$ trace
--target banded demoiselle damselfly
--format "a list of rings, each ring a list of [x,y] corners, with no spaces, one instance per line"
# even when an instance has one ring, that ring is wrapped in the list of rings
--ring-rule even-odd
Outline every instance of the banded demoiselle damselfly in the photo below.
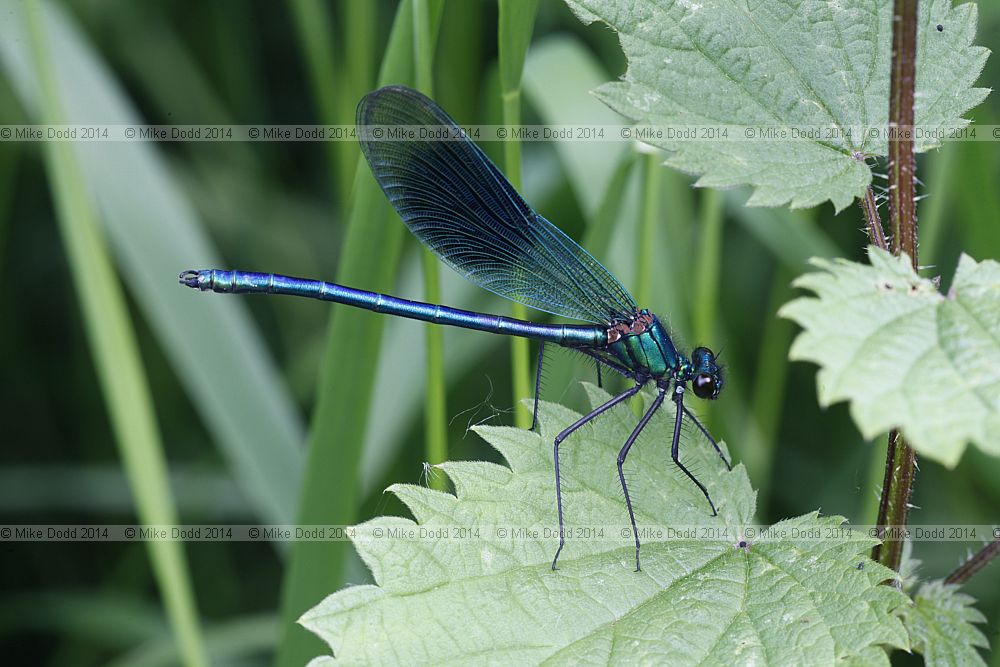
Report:
[[[501,296],[536,309],[589,324],[544,324],[408,300],[321,281],[272,274],[212,269],[181,272],[180,283],[205,292],[283,294],[318,299],[429,322],[528,338],[539,342],[532,430],[537,426],[538,400],[546,342],[573,349],[628,378],[634,385],[563,429],[554,439],[553,450],[560,541],[551,565],[554,570],[565,542],[559,463],[559,444],[585,424],[637,394],[646,384],[654,384],[657,394],[620,450],[616,464],[635,540],[636,571],[640,570],[640,540],[623,466],[632,445],[669,394],[677,407],[671,449],[672,462],[702,491],[714,515],[718,514],[707,489],[679,460],[679,443],[683,417],[687,416],[709,440],[728,469],[732,466],[719,446],[683,402],[688,383],[698,398],[716,399],[723,387],[723,377],[712,350],[698,346],[688,357],[678,351],[657,316],[637,306],[633,298],[597,260],[528,205],[485,154],[436,103],[416,91],[400,86],[387,86],[364,96],[357,109],[357,127],[362,150],[383,192],[412,233],[439,258],[473,283]]]

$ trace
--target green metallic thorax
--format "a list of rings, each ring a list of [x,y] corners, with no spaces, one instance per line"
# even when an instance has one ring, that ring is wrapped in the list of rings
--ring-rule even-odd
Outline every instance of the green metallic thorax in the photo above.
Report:
[[[658,319],[644,309],[633,322],[620,323],[609,329],[609,342],[606,348],[611,357],[626,368],[641,375],[659,379],[666,377],[678,378],[685,377],[690,371],[689,362],[679,356],[666,331]]]

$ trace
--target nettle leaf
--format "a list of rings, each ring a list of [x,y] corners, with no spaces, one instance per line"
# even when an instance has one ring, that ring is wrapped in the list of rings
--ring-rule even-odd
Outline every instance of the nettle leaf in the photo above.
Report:
[[[669,460],[674,407],[668,402],[647,428],[625,464],[640,527],[691,527],[701,539],[644,541],[641,572],[634,572],[634,551],[615,464],[618,450],[638,419],[624,407],[579,430],[560,447],[568,538],[557,572],[549,568],[557,544],[552,451],[553,436],[580,416],[558,405],[542,404],[542,434],[506,427],[479,427],[475,430],[504,456],[510,467],[483,462],[450,462],[440,466],[453,480],[458,497],[419,486],[397,485],[389,489],[404,501],[417,520],[382,516],[359,526],[352,540],[379,585],[353,586],[331,595],[299,620],[328,643],[339,662],[374,664],[399,663],[461,664],[483,662],[574,664],[653,663],[680,665],[701,663],[828,664],[838,660],[885,664],[884,646],[908,647],[906,631],[893,612],[907,597],[879,583],[893,574],[865,556],[874,542],[865,535],[824,539],[823,531],[834,531],[844,520],[813,513],[774,525],[776,532],[740,545],[755,509],[755,496],[742,464],[728,472],[703,436],[690,428],[685,434],[680,457],[709,488],[720,514],[711,518],[705,499]],[[430,535],[457,529],[482,531],[476,539],[387,539],[391,531],[421,531]],[[580,538],[580,528],[605,527],[602,539]],[[589,385],[592,404],[604,402],[609,395]],[[315,664],[335,664],[328,656]],[[530,533],[511,537],[515,528]],[[498,527],[509,531],[498,540]]]
[[[838,260],[812,260],[822,271],[805,274],[794,283],[815,293],[816,297],[799,298],[784,306],[778,314],[796,321],[804,329],[792,346],[790,358],[819,363],[818,394],[823,406],[849,399],[852,416],[864,436],[870,439],[893,428],[901,428],[908,443],[923,455],[954,467],[970,440],[989,454],[1000,455],[1000,264],[992,260],[979,263],[963,254],[948,296],[940,293],[932,281],[916,275],[905,256],[897,258],[885,251],[869,248],[870,265]]]
[[[754,188],[749,205],[811,207],[830,199],[839,211],[862,193],[873,177],[862,155],[887,155],[892,0],[670,0],[566,0],[583,22],[603,21],[617,32],[629,65],[621,81],[604,85],[595,92],[613,109],[644,124],[665,125],[809,128],[818,135],[762,141],[744,141],[745,136],[731,136],[722,141],[660,138],[648,142],[673,152],[665,164],[701,177],[697,185],[719,187],[749,184]],[[990,51],[973,45],[978,11],[972,2],[954,8],[951,0],[927,0],[920,3],[915,125],[939,131],[966,126],[961,116],[984,99],[989,90],[973,87]],[[918,152],[937,146],[939,139],[923,135],[915,141]]]
[[[987,619],[972,605],[976,602],[971,596],[958,592],[958,586],[945,584],[941,581],[934,581],[922,585],[914,599],[914,604],[903,609],[902,618],[909,633],[913,650],[923,655],[928,666],[947,665],[986,665],[976,647],[987,649],[990,645],[982,632],[972,624],[985,623]]]

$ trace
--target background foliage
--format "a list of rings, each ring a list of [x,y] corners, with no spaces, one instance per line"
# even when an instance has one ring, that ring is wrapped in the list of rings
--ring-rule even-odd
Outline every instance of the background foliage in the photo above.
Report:
[[[185,293],[173,279],[189,265],[219,265],[349,280],[352,285],[413,297],[422,294],[418,248],[379,202],[349,211],[348,192],[372,186],[351,143],[177,143],[142,146],[95,144],[78,158],[121,277],[181,521],[272,521],[312,515],[346,523],[407,510],[381,490],[393,482],[419,482],[424,458],[422,326],[359,316],[360,331],[384,333],[346,349],[359,371],[349,377],[322,376],[331,308],[287,299],[230,299]],[[667,316],[680,338],[723,348],[729,383],[723,399],[702,414],[745,466],[758,492],[758,520],[767,523],[819,509],[867,524],[874,517],[885,442],[865,443],[841,403],[824,410],[817,403],[814,365],[785,361],[796,325],[774,316],[811,256],[863,258],[862,219],[855,206],[835,215],[831,206],[800,212],[742,207],[750,192],[694,190],[688,177],[662,168],[628,144],[524,144],[523,191],[536,208],[601,258],[643,304]],[[380,80],[411,81],[412,44],[391,40],[396,1],[137,3],[67,0],[56,15],[42,7],[56,62],[65,57],[73,69],[60,83],[62,110],[72,120],[169,123],[352,123],[355,101]],[[96,287],[71,269],[39,144],[0,143],[0,296],[0,425],[0,511],[3,523],[131,523],[138,510],[121,457],[77,292]],[[147,551],[138,544],[7,544],[0,607],[3,649],[44,664],[170,664],[177,652]],[[301,642],[305,656],[325,651],[306,631],[278,621],[290,554],[289,545],[204,543],[184,546],[207,651],[220,662],[270,662],[279,642]],[[1000,153],[992,142],[950,144],[921,158],[921,264],[933,264],[947,287],[963,250],[979,261],[1000,252]],[[542,0],[525,66],[522,117],[528,122],[615,122],[616,116],[586,92],[625,72],[616,36],[601,25],[583,26],[562,2]],[[445,3],[435,59],[435,98],[461,122],[497,122],[501,116],[496,3],[476,0]],[[471,423],[511,423],[510,355],[504,338],[445,331],[450,458],[499,460],[495,452],[466,430]],[[914,523],[993,522],[1000,495],[1000,462],[971,447],[953,472],[925,461],[915,487]],[[15,26],[0,22],[0,105],[5,123],[34,118],[38,104]],[[346,544],[320,558],[331,566],[305,574],[317,601],[341,584],[370,582],[370,575]],[[583,408],[588,367],[556,352],[544,391],[545,398]],[[978,599],[994,644],[1000,615],[1000,569],[979,573],[964,590]],[[441,271],[445,303],[505,313],[508,305]],[[944,576],[965,556],[954,544],[919,544],[923,576]],[[977,43],[997,51],[1000,5],[982,2]],[[342,435],[325,439],[324,459],[306,467],[305,439],[310,427]],[[1000,123],[1000,100],[994,95],[970,114],[979,123]],[[324,493],[303,492],[302,470],[320,470]],[[1000,72],[993,58],[978,85],[995,88]],[[500,162],[502,145],[483,145]]]

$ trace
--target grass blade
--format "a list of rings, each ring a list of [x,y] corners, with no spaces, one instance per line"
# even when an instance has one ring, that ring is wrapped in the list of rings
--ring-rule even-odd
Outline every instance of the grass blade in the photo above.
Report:
[[[658,150],[652,149],[644,157],[642,163],[643,175],[642,212],[636,244],[637,253],[634,295],[641,308],[649,307],[652,297],[652,273],[654,261],[654,250],[656,234],[656,227],[660,218],[663,190],[661,177],[662,167],[662,156]]]
[[[959,151],[961,147],[953,142],[947,142],[937,151],[928,157],[929,173],[926,180],[932,189],[926,203],[921,206],[920,224],[921,234],[920,244],[923,261],[928,264],[932,264],[938,259],[940,244],[946,223],[945,216],[951,199],[951,195],[957,185]]]
[[[355,107],[358,100],[374,86],[376,74],[375,70],[377,21],[379,2],[341,2],[339,9],[340,22],[343,27],[341,38],[343,49],[340,59],[341,66],[340,85],[336,90],[339,123],[353,123]],[[356,141],[337,142],[339,154],[337,174],[341,182],[339,205],[346,214],[351,200],[355,165],[360,155],[360,150]]]
[[[787,267],[779,264],[772,281],[771,293],[759,349],[756,358],[753,386],[750,396],[750,415],[755,422],[742,431],[741,457],[756,486],[758,495],[758,516],[767,519],[768,503],[771,498],[770,487],[782,410],[785,403],[785,389],[789,366],[788,353],[796,327],[789,319],[777,317],[777,310],[795,294],[790,284],[795,276]]]
[[[433,465],[445,462],[448,458],[447,427],[443,335],[442,327],[426,326],[423,330],[425,341],[427,370],[424,419],[425,461]],[[441,2],[436,2],[436,11],[431,9],[431,0],[414,0],[413,11],[413,39],[416,85],[418,90],[433,99],[433,72],[435,41],[431,36],[431,15],[432,11],[440,18]],[[436,255],[426,248],[421,248],[421,259],[425,301],[431,303],[441,303],[441,285],[439,261]],[[430,479],[431,487],[443,491],[448,490],[447,480],[442,476],[435,476]]]
[[[607,79],[607,75],[589,50],[577,38],[564,36],[545,38],[534,45],[526,60],[522,85],[527,98],[545,123],[552,124],[613,125],[623,123],[623,118],[606,106],[590,93]],[[555,146],[574,193],[589,222],[594,220],[614,176],[621,162],[631,151],[625,142],[603,142],[559,141]],[[592,252],[601,249],[587,248]]]
[[[700,238],[695,282],[696,295],[694,300],[692,316],[694,341],[701,344],[712,339],[715,332],[715,322],[718,305],[719,281],[722,247],[722,230],[723,224],[722,195],[715,189],[704,189],[702,193],[699,230]]]
[[[359,499],[359,467],[384,321],[383,316],[358,309],[333,309],[318,386],[299,512],[300,524],[350,524],[356,522]],[[336,282],[385,292],[392,286],[397,269],[405,227],[391,218],[389,205],[365,163],[359,159],[355,172],[354,200],[341,253]],[[277,664],[288,667],[301,665],[324,650],[322,643],[294,623],[301,614],[343,584],[344,562],[352,548],[348,542],[298,542],[293,546],[291,562],[285,573],[282,597],[282,633]],[[398,8],[378,79],[381,84],[407,82],[413,78],[412,2],[404,0]]]
[[[628,196],[635,177],[632,167],[636,152],[623,142],[555,142],[553,147],[584,218],[585,230],[576,233],[587,250],[600,260],[628,286],[632,261],[615,264],[611,251],[616,236],[630,234],[615,222],[627,218],[625,208],[635,202],[635,197]],[[622,118],[589,93],[606,80],[607,74],[590,49],[576,37],[559,35],[534,42],[526,58],[521,86],[525,97],[544,124],[611,125],[622,122]],[[569,355],[558,353],[547,355],[542,396],[551,400],[557,397],[546,394],[545,388],[550,387],[560,392],[576,387],[575,379],[595,380],[595,368]],[[565,230],[566,223],[552,220]],[[565,394],[559,393],[558,400],[567,400]],[[583,399],[581,391],[574,400]]]
[[[125,650],[138,644],[154,640],[166,641],[177,652],[161,608],[138,595],[100,593],[90,589],[84,590],[39,591],[5,595],[0,605],[0,623],[8,636],[20,631],[35,634],[49,634],[63,638],[75,638],[86,641],[88,645],[117,650]]]
[[[314,97],[320,123],[331,125],[339,123],[337,87],[340,81],[335,65],[333,32],[331,28],[331,18],[326,4],[312,0],[288,0],[298,34],[310,82],[310,88]],[[341,169],[343,147],[353,142],[324,142],[327,151],[330,173],[335,177],[334,188],[340,202],[346,201],[352,183],[348,180],[352,172],[348,169]]]
[[[86,332],[105,397],[120,454],[134,494],[140,521],[148,525],[176,524],[177,515],[167,479],[166,464],[149,389],[123,291],[117,279],[92,200],[89,195],[72,144],[61,142],[44,142],[44,161],[57,211],[57,216],[83,315]],[[151,541],[146,543],[155,577],[185,665],[208,665],[186,559],[181,542]],[[41,95],[39,99],[42,121],[52,124],[65,122],[50,46],[50,36],[39,0],[32,0],[24,5],[24,13]]]
[[[539,0],[499,0],[498,56],[499,61],[503,125],[514,126],[519,125],[521,120],[521,80],[526,54],[530,43]],[[530,428],[532,416],[522,402],[524,398],[533,395],[529,340],[512,336],[510,341],[512,386],[515,425],[520,428]],[[504,160],[505,174],[516,189],[521,189],[521,146],[518,140],[511,139],[504,142]],[[528,310],[523,304],[514,303],[511,307],[511,316],[517,319],[528,319]]]
[[[205,642],[211,656],[213,664],[223,665],[232,664],[255,664],[252,659],[261,655],[266,655],[268,650],[273,647],[277,637],[278,624],[276,616],[272,614],[258,614],[243,616],[214,624],[205,630]],[[109,664],[108,667],[170,667],[178,662],[179,657],[171,643],[154,639]]]
[[[274,523],[293,523],[302,467],[302,429],[290,397],[242,302],[237,299],[214,299],[191,293],[175,284],[178,271],[194,266],[214,267],[221,263],[198,224],[195,214],[160,154],[148,143],[77,144],[73,149],[88,188],[100,206],[103,222],[121,268],[130,277],[127,285],[230,466],[259,519]],[[57,82],[68,122],[137,125],[138,116],[115,81],[60,5],[48,5],[45,17],[53,38],[50,42],[57,64]],[[37,108],[39,94],[26,45],[28,41],[15,2],[0,3],[1,62],[24,108]]]
[[[836,244],[814,221],[800,210],[772,209],[745,206],[745,191],[723,193],[727,212],[774,255],[797,276],[808,269],[808,260],[813,257],[829,258],[842,254]]]
[[[697,258],[694,268],[694,296],[691,303],[692,342],[697,345],[711,345],[710,341],[726,339],[725,334],[716,339],[716,334],[722,334],[717,325],[717,316],[719,304],[719,280],[721,267],[723,216],[722,195],[717,189],[702,189],[700,202]],[[708,427],[712,427],[712,406],[710,402],[703,402],[698,409],[703,423]],[[734,402],[730,401],[728,405],[733,406]]]
[[[40,516],[69,512],[86,516],[127,515],[136,511],[135,502],[120,466],[110,465],[5,465],[0,471],[0,505],[6,512],[20,516],[34,514]],[[207,470],[201,465],[174,465],[169,470],[169,481],[180,515],[204,521],[224,521],[253,522],[256,518],[244,495],[229,476],[220,471]]]

